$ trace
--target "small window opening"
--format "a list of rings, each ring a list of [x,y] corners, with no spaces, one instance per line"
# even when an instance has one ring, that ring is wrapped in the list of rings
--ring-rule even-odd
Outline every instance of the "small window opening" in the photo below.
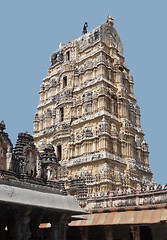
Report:
[[[67,85],[67,76],[64,76],[63,79],[63,87],[64,89]]]
[[[73,189],[70,191],[70,195],[73,196],[77,195],[77,190],[75,189]]]
[[[66,60],[70,60],[70,51],[67,51],[66,54]]]
[[[119,70],[123,72],[123,67],[121,66],[119,66]]]
[[[64,108],[62,106],[60,109],[60,121],[63,121],[64,119]]]
[[[57,148],[57,156],[59,161],[61,161],[62,153],[62,149],[61,145],[58,145]]]

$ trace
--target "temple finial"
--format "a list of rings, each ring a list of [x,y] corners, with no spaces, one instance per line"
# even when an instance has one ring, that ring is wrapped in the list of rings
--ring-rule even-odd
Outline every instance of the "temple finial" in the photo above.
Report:
[[[113,25],[114,25],[114,20],[109,14],[107,17],[107,23],[109,23]]]
[[[86,21],[83,27],[83,32],[81,33],[86,34],[87,33],[88,23]]]
[[[2,120],[0,123],[0,127],[1,131],[5,130],[6,128],[4,121]]]

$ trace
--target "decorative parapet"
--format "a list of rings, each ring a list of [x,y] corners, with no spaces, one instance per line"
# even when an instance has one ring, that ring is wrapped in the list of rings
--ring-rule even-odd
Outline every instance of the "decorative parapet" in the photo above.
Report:
[[[58,168],[59,164],[58,159],[55,153],[54,147],[50,144],[46,145],[42,152],[41,157],[38,150],[35,146],[33,137],[29,134],[27,132],[18,134],[18,138],[13,152],[13,146],[6,132],[4,132],[5,128],[4,120],[0,122],[0,180],[9,181],[14,181],[12,182],[23,184],[24,186],[33,184],[37,189],[39,185],[44,187],[44,186],[56,189],[60,193],[66,194],[63,182],[58,180]]]
[[[39,153],[37,149],[34,144],[34,140],[32,136],[26,132],[27,133],[20,133],[19,132],[18,137],[14,151],[13,158],[13,171],[17,173],[15,174],[19,174],[32,177],[41,177],[41,162]]]
[[[87,156],[83,156],[74,158],[72,158],[68,164],[68,168],[70,166],[72,166],[85,163],[88,162],[92,162],[103,159],[110,159],[114,161],[116,161],[123,164],[126,164],[124,159],[120,157],[110,153],[105,152],[103,153],[97,153],[91,154]]]
[[[147,205],[153,205],[158,204],[167,203],[167,184],[165,185],[156,185],[144,187],[141,187],[138,183],[137,188],[133,189],[130,188],[121,190],[99,193],[93,194],[95,193],[89,194],[88,195],[86,210],[90,210],[104,208],[109,208],[126,207],[131,206],[135,207]]]
[[[85,179],[82,177],[76,176],[73,178],[70,177],[72,176],[68,176],[68,180],[69,190],[70,195],[75,196],[80,206],[83,208],[86,206],[87,202],[87,187],[85,183]]]
[[[92,121],[92,120],[97,118],[100,117],[104,116],[104,115],[109,117],[119,123],[120,123],[120,120],[115,116],[106,111],[102,110],[103,111],[100,111],[94,114],[86,115],[85,115],[80,118],[73,121],[71,125],[72,126],[80,124],[86,121]]]

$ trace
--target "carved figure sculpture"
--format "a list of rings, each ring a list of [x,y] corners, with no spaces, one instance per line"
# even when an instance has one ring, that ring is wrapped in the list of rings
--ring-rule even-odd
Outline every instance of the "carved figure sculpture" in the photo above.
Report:
[[[86,34],[87,33],[88,23],[86,21],[83,28],[83,32],[81,33]]]

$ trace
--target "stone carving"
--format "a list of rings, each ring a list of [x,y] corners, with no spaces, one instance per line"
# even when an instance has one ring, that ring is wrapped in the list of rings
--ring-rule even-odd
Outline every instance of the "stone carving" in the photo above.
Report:
[[[3,120],[0,123],[0,170],[11,170],[9,169],[13,166],[11,166],[12,154],[13,146],[9,138],[7,133],[4,131],[6,127],[5,128],[5,124]]]
[[[3,120],[0,122],[0,132],[2,133],[5,129],[5,127],[6,129],[5,124]]]
[[[6,156],[4,152],[4,148],[3,148],[1,140],[0,141],[0,169],[6,170]]]
[[[138,135],[135,136],[136,145],[139,149],[141,147],[141,143],[140,139]]]
[[[88,23],[86,21],[83,27],[83,32],[81,33],[86,34],[87,33]]]
[[[109,132],[109,123],[108,125],[107,121],[103,115],[103,117],[101,123],[99,125],[99,130],[101,133],[104,132]]]
[[[111,170],[107,163],[105,163],[100,170],[100,173],[101,179],[106,179],[106,180],[110,179],[110,172]]]
[[[41,151],[42,151],[45,145],[44,142],[45,141],[41,139],[39,142],[38,148],[40,152]]]
[[[70,125],[71,124],[65,123],[63,123],[62,126],[62,130],[66,130],[69,129]]]
[[[52,66],[58,62],[60,62],[64,60],[64,48],[61,48],[60,50],[56,52],[51,55],[51,61],[50,59],[51,63],[51,67]]]
[[[0,140],[0,158],[1,162],[4,156],[4,154],[2,146],[2,142]]]
[[[111,23],[113,25],[114,24],[114,20],[109,14],[107,18],[107,23]]]
[[[141,145],[142,145],[143,152],[144,151],[148,152],[148,145],[146,141],[144,139]]]
[[[56,172],[54,168],[50,166],[47,166],[46,169],[46,174],[47,180],[54,180],[56,177]]]
[[[74,178],[70,179],[69,180],[69,193],[74,196],[76,196],[77,199],[80,205],[80,206],[84,208],[86,206],[87,202],[87,191],[88,193],[87,187],[85,183],[85,179],[83,177],[79,177],[77,174]]]
[[[52,112],[50,108],[47,108],[44,114],[44,117],[52,117]]]
[[[83,103],[88,101],[92,101],[92,92],[88,92],[84,93],[82,97],[82,101]]]
[[[47,144],[46,147],[45,147],[41,157],[42,159],[42,165],[43,171],[42,175],[44,179],[48,181],[55,180],[57,179],[58,173],[57,174],[59,164],[58,161],[58,159],[55,153],[54,147],[50,144]]]
[[[50,80],[50,84],[51,88],[52,86],[56,86],[56,82],[55,78],[51,78]]]
[[[29,176],[36,176],[36,166],[37,158],[35,153],[33,153],[30,149],[28,152],[27,150],[26,156],[25,171],[25,173]]]
[[[14,156],[12,160],[12,161],[14,168],[13,170],[18,174],[26,175],[28,177],[34,177],[39,176],[40,178],[40,172],[39,165],[40,157],[39,153],[34,144],[34,142],[33,138],[30,134],[26,133],[20,133],[19,132],[18,137],[14,151]]]
[[[59,154],[61,154],[61,162],[65,168],[65,172],[61,171],[60,177],[64,182],[69,172],[73,179],[76,175],[85,177],[85,183],[89,188],[89,192],[100,192],[114,190],[123,186],[130,187],[138,183],[142,184],[152,181],[152,174],[149,168],[148,159],[149,153],[147,143],[143,142],[144,136],[140,126],[140,110],[137,104],[133,91],[133,78],[130,74],[125,62],[123,55],[123,47],[119,36],[114,27],[114,20],[109,15],[106,23],[70,42],[67,45],[61,44],[58,50],[51,55],[51,65],[48,71],[47,76],[43,81],[43,89],[40,93],[40,102],[38,108],[38,117],[34,123],[34,131],[35,143],[42,152],[44,148],[40,148],[40,143],[41,139],[48,142],[52,142],[55,149],[60,145]],[[88,168],[88,173],[84,176],[83,169]],[[67,84],[62,84],[66,82],[63,77],[67,77]],[[110,170],[105,168],[107,163]],[[62,117],[60,119],[60,108]],[[44,120],[40,117],[44,115]],[[51,162],[48,166],[52,166]]]
[[[71,137],[71,142],[75,141],[74,140],[74,134],[72,130],[71,129],[70,139]]]
[[[41,84],[40,87],[40,92],[43,92],[45,89],[44,84]]]
[[[113,123],[111,123],[111,132],[113,136],[118,136],[118,132],[115,124]]]
[[[0,124],[0,177],[2,181],[2,177],[6,182],[7,178],[10,182],[10,185],[13,181],[15,185],[16,184],[21,184],[21,188],[25,186],[29,188],[34,187],[38,189],[40,185],[43,192],[45,191],[46,183],[48,187],[52,187],[51,191],[55,191],[60,193],[60,188],[62,194],[66,194],[63,181],[58,181],[58,168],[59,164],[52,145],[47,145],[44,149],[42,154],[42,158],[41,158],[37,149],[34,144],[34,140],[32,136],[26,132],[24,133],[19,133],[16,145],[13,152],[13,147],[8,135],[5,131],[5,125],[3,121]],[[9,194],[11,198],[13,194]]]
[[[68,144],[64,145],[64,155],[63,156],[64,160],[67,160],[69,155],[68,145],[66,145]]]
[[[92,137],[93,135],[92,131],[89,129],[88,125],[86,125],[83,130],[82,133],[82,138]]]

